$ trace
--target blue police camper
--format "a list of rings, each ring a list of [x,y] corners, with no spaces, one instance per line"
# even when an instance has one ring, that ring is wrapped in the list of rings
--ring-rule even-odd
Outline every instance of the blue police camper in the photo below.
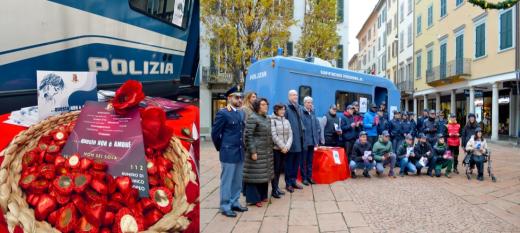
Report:
[[[198,65],[199,29],[199,11],[198,0],[92,0],[85,1],[68,0],[6,0],[0,2],[0,73],[0,113],[36,104],[36,70],[76,71],[97,71],[98,89],[114,89],[129,79],[142,81],[146,95],[159,96],[172,96],[186,88],[198,92],[195,78]]]
[[[400,109],[400,93],[394,84],[389,80],[385,78],[332,67],[313,63],[300,58],[277,56],[276,57],[268,58],[253,63],[249,68],[245,83],[245,92],[250,91],[255,91],[259,97],[264,97],[268,99],[271,104],[288,102],[288,90],[296,90],[299,94],[299,103],[303,105],[303,97],[308,96],[313,97],[315,109],[317,116],[323,116],[331,105],[335,103],[339,110],[343,111],[346,104],[351,104],[354,100],[361,103],[366,103],[366,110],[372,102],[378,105],[385,100],[388,110],[396,110]],[[393,117],[390,111],[388,116]]]

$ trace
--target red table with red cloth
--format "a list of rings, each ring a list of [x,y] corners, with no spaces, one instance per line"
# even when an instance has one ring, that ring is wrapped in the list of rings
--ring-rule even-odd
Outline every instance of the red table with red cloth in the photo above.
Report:
[[[172,119],[167,120],[166,124],[173,129],[175,135],[182,135],[182,137],[187,137],[181,133],[184,128],[186,128],[191,132],[194,139],[196,139],[192,144],[186,141],[182,141],[183,146],[188,150],[189,150],[191,155],[195,160],[189,160],[192,164],[192,169],[197,175],[197,185],[190,182],[186,190],[188,202],[196,204],[195,208],[186,216],[191,220],[191,224],[185,232],[199,232],[200,228],[199,224],[200,220],[199,186],[198,185],[199,181],[198,164],[199,154],[199,146],[200,142],[199,137],[199,108],[193,105],[190,105],[177,112],[181,116],[179,119],[171,120]],[[8,118],[10,114],[5,114],[0,116],[0,130],[1,134],[0,139],[0,151],[3,150],[18,133],[27,128],[3,123]],[[7,224],[3,214],[0,214],[0,233],[8,232]],[[22,228],[17,226],[13,232],[23,232]],[[3,155],[0,155],[0,165],[3,161]]]
[[[329,184],[333,183],[337,181],[341,181],[350,178],[350,171],[344,149],[340,147],[319,147],[315,149],[313,157],[312,178],[319,184]]]

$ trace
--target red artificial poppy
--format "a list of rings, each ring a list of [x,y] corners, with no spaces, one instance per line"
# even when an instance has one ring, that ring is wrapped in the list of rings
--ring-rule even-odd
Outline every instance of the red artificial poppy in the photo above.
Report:
[[[149,106],[141,111],[141,115],[142,121],[141,120],[143,135],[145,146],[151,148],[155,150],[161,150],[167,147],[169,143],[173,133],[172,129],[166,126],[166,115],[163,109],[159,107],[153,106]]]
[[[145,97],[145,96],[142,90],[142,85],[139,81],[133,80],[127,80],[116,92],[114,98],[112,101],[112,105],[114,109],[117,114],[122,115],[126,114],[130,108],[138,105]]]

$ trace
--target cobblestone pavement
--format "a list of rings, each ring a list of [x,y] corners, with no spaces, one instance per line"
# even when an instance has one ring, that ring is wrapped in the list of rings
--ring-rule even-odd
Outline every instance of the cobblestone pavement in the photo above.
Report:
[[[411,176],[393,179],[387,177],[367,179],[363,178],[351,179],[329,185],[314,185],[278,199],[271,199],[269,204],[261,208],[249,206],[249,212],[239,213],[238,218],[228,218],[218,213],[220,166],[217,153],[209,141],[201,144],[201,230],[208,233],[243,232],[294,232],[298,233],[315,232],[520,232],[520,149],[504,145],[490,144],[493,154],[493,167],[498,180],[495,184],[486,176],[486,181],[467,180],[464,175],[453,175],[453,179],[428,177],[424,175],[419,177]],[[279,187],[284,187],[283,182]]]

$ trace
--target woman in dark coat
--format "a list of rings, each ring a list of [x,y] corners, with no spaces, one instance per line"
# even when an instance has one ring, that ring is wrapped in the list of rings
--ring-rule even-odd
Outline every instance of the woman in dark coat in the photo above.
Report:
[[[262,201],[267,201],[268,193],[268,184],[273,177],[273,144],[271,130],[271,122],[267,115],[268,109],[268,101],[264,98],[256,100],[253,105],[254,111],[249,117],[246,124],[245,135],[247,150],[244,165],[244,175],[243,179],[244,183],[244,193],[246,197],[246,203],[262,207]]]

